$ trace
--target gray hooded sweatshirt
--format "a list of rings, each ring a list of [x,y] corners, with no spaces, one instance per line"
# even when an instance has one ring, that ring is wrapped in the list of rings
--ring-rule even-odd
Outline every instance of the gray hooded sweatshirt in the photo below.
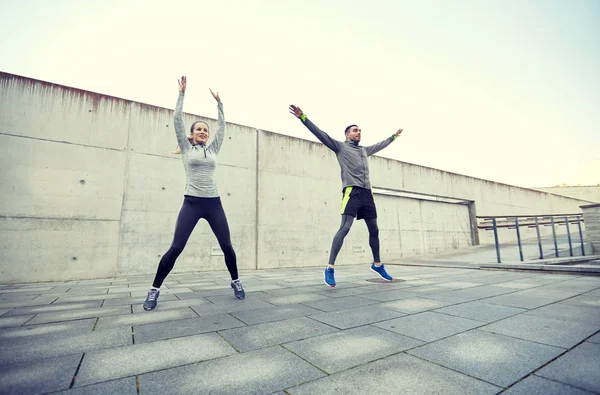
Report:
[[[355,186],[367,189],[371,189],[367,157],[373,155],[389,145],[398,137],[395,134],[380,142],[370,146],[361,146],[356,142],[348,140],[343,142],[335,140],[316,126],[303,114],[301,120],[306,127],[326,146],[335,152],[336,156],[341,168],[341,175],[343,187],[351,186]]]

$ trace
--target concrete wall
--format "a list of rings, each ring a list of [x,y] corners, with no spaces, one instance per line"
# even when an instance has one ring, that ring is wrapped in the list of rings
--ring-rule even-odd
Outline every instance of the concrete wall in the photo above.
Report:
[[[573,198],[587,201],[591,202],[600,203],[600,184],[595,186],[578,186],[560,187],[556,187],[534,188],[537,190],[550,193]]]
[[[154,273],[159,259],[171,243],[175,221],[181,205],[185,179],[180,157],[170,153],[176,144],[170,110],[0,72],[0,241],[0,277],[3,282],[24,282],[80,279]],[[334,154],[318,143],[228,123],[226,140],[219,157],[217,176],[222,200],[229,220],[233,242],[241,269],[320,265],[326,262],[333,235],[338,228],[341,193],[340,171]],[[582,201],[460,175],[380,157],[371,157],[370,162],[372,184],[377,187],[457,198],[474,202],[478,215],[496,215],[579,212]],[[382,258],[386,260],[462,248],[471,244],[469,208],[465,205],[386,195],[375,193],[378,208]],[[175,272],[224,269],[223,259],[216,240],[206,223],[201,221],[175,267]],[[361,220],[353,227],[339,256],[338,264],[367,262],[371,259],[366,228]],[[200,118],[213,127],[216,120],[186,114],[186,125]],[[491,242],[488,234],[480,233],[481,242]],[[215,107],[206,112],[217,114]]]
[[[598,254],[600,253],[600,204],[593,204],[589,205],[585,205],[581,206],[583,214],[584,220],[586,223],[586,239],[592,246],[593,253]]]

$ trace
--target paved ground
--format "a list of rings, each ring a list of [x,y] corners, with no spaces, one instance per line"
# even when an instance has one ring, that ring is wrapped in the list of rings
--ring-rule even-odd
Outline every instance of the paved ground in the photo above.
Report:
[[[173,274],[166,281],[157,311],[143,312],[142,305],[151,277],[135,277],[59,283],[0,285],[0,394],[58,393],[63,394],[247,394],[391,393],[416,394],[579,394],[600,393],[600,277],[428,267],[389,266],[390,273],[407,281],[383,284],[365,281],[374,278],[367,265],[339,267],[336,274],[338,288],[331,289],[322,284],[322,268],[249,271],[241,273],[248,297],[243,301],[234,300],[225,272]]]

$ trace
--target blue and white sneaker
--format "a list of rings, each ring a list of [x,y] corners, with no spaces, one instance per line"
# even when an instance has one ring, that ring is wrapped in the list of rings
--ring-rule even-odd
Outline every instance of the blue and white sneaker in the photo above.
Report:
[[[375,263],[372,263],[370,270],[377,274],[383,279],[387,281],[392,281],[393,278],[387,273],[384,267],[384,264],[379,265],[381,266],[376,266]]]
[[[334,269],[329,267],[324,270],[324,280],[325,284],[331,287],[335,287],[336,285],[336,283],[334,277]]]

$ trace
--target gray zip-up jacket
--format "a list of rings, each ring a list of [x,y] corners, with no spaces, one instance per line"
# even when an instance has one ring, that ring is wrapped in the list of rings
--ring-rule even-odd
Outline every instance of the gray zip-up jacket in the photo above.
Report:
[[[174,126],[178,142],[180,147],[186,178],[185,195],[200,197],[219,197],[219,194],[215,178],[215,174],[217,163],[217,157],[224,139],[225,125],[223,105],[220,101],[218,104],[218,126],[214,139],[210,145],[192,145],[187,138],[183,117],[183,111],[184,93],[179,93],[174,115]]]
[[[352,186],[356,186],[367,189],[371,189],[367,157],[372,155],[378,152],[392,143],[397,137],[395,134],[380,142],[370,146],[361,146],[356,142],[348,140],[343,142],[335,140],[316,126],[303,114],[300,119],[307,128],[326,146],[335,152],[336,156],[341,168],[341,175],[343,187]]]

